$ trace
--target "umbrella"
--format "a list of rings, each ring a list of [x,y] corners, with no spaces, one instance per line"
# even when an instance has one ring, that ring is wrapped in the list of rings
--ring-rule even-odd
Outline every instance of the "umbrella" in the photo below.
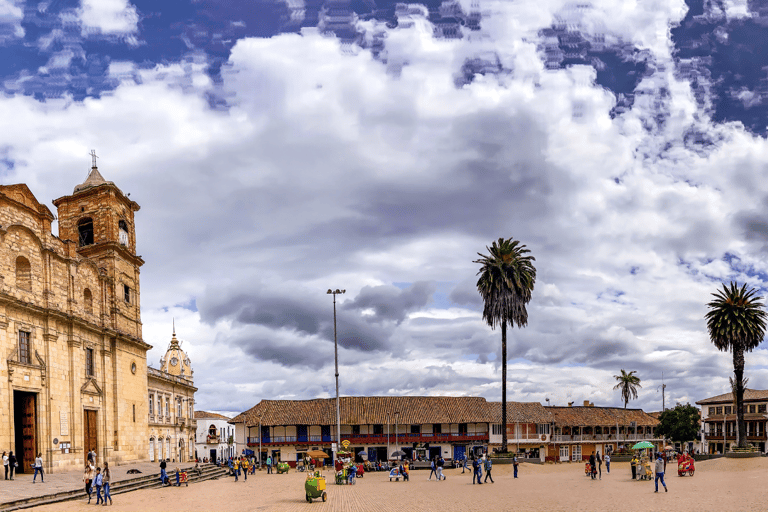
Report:
[[[650,448],[654,448],[653,444],[647,441],[643,441],[636,444],[632,447],[633,450]]]
[[[398,450],[394,452],[393,452],[391,456],[394,457],[398,457],[406,455],[403,451]]]
[[[328,454],[327,455],[324,451],[318,450],[312,450],[307,452],[307,455],[310,457],[320,459],[330,458]]]
[[[368,455],[366,451],[365,450],[361,450],[361,451],[357,453],[357,455],[364,459],[367,459],[368,457]]]
[[[672,446],[668,445],[663,449],[668,450],[674,450],[676,449]]]

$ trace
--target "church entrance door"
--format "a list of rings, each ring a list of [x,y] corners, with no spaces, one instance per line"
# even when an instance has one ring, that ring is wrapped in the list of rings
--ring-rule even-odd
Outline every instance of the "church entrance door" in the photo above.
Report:
[[[27,392],[18,391],[14,391],[14,412],[15,442],[16,450],[19,466],[16,472],[27,473],[32,471],[31,467],[34,462],[37,453],[36,434],[36,394]]]
[[[94,450],[98,455],[99,451],[97,432],[97,410],[86,410],[84,412],[84,443],[83,447],[86,458],[87,454],[90,450]]]

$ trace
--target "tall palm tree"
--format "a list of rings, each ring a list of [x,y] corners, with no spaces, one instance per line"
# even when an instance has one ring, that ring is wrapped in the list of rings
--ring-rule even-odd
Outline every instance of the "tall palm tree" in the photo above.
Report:
[[[530,301],[536,278],[536,270],[532,263],[535,259],[525,245],[511,238],[507,239],[500,238],[489,247],[487,245],[488,255],[478,254],[481,258],[473,262],[481,265],[477,287],[484,302],[483,318],[493,329],[500,324],[502,336],[502,352],[501,356],[502,370],[502,452],[507,452],[507,351],[506,330],[507,324],[516,325],[521,328],[527,325],[528,317],[526,305]]]
[[[637,388],[643,387],[640,385],[641,379],[635,375],[636,371],[631,371],[628,373],[623,369],[621,369],[621,375],[615,375],[614,377],[618,382],[614,388],[615,389],[621,389],[621,396],[625,403],[624,409],[626,409],[629,400],[638,398]]]
[[[746,448],[747,442],[743,408],[745,351],[751,351],[763,341],[766,328],[766,314],[761,296],[756,296],[757,290],[753,288],[748,291],[745,283],[740,289],[736,282],[731,282],[729,287],[723,284],[723,289],[711,294],[716,298],[706,305],[711,309],[705,316],[711,341],[721,351],[732,351],[733,357],[735,388],[735,395],[739,448]]]

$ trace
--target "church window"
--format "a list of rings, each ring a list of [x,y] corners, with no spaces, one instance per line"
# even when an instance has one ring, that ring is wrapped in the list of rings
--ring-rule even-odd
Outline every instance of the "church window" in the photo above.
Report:
[[[30,343],[30,333],[23,331],[19,331],[19,362],[27,364],[31,364]]]
[[[31,290],[31,266],[29,260],[22,256],[16,258],[16,287],[27,290]]]
[[[84,301],[84,309],[87,314],[93,314],[93,298],[90,289],[85,288],[83,295]]]
[[[119,220],[119,244],[126,246],[129,244],[129,237],[127,223],[123,220]]]
[[[170,402],[168,397],[166,397],[165,410],[165,414],[167,418],[170,418],[170,411],[169,404]]]
[[[79,242],[80,247],[94,244],[94,235],[93,222],[91,218],[86,217],[82,219],[78,222]]]
[[[136,422],[136,407],[134,403],[132,407],[133,417],[133,422]]]
[[[181,399],[178,399],[177,402],[177,417],[180,418],[182,417],[182,403]]]
[[[162,401],[161,397],[158,396],[157,404],[157,413],[160,418],[162,418],[163,414],[162,407]]]
[[[93,348],[86,348],[86,376],[94,376],[94,369]]]
[[[149,405],[149,414],[152,415],[154,414],[154,402],[153,395],[150,394],[148,403]]]
[[[127,304],[131,302],[131,290],[129,286],[128,285],[124,285],[124,300]]]

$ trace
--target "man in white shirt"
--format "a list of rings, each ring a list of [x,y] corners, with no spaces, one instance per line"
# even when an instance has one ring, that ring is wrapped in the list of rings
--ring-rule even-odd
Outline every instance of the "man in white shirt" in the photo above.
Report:
[[[33,483],[36,483],[36,478],[39,471],[41,478],[41,483],[44,483],[44,478],[43,465],[42,454],[38,453],[33,466],[35,471],[33,478]]]

